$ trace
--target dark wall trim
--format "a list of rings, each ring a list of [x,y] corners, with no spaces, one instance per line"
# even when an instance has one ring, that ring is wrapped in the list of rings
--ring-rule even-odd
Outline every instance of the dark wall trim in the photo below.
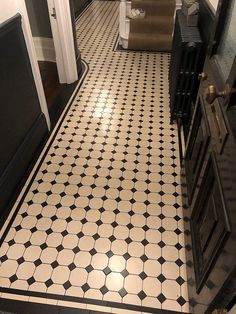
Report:
[[[47,136],[48,130],[45,117],[43,113],[41,113],[27,134],[22,143],[17,150],[14,156],[8,165],[4,172],[0,178],[0,189],[1,193],[0,204],[1,211],[0,212],[0,228],[4,222],[4,216],[6,217],[9,213],[7,204],[10,202],[12,195],[23,177],[36,152],[44,138]]]

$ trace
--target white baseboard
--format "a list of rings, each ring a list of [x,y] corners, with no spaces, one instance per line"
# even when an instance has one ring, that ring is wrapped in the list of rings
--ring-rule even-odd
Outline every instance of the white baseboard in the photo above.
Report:
[[[47,61],[56,62],[55,50],[52,38],[37,37],[33,37],[33,39],[36,51],[37,59],[39,61]]]

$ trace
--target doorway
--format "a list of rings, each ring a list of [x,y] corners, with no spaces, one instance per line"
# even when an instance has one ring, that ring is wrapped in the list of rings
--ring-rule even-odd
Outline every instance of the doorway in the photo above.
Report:
[[[26,7],[36,53],[39,68],[52,127],[56,123],[60,115],[76,85],[78,75],[81,70],[81,59],[77,60],[78,52],[78,48],[73,38],[76,34],[73,34],[74,21],[73,16],[73,7],[68,1],[69,11],[66,15],[65,8],[61,8],[61,4],[56,1],[39,0],[25,0]],[[67,37],[63,41],[62,32],[60,28],[67,27]],[[71,25],[65,25],[65,16],[67,20],[70,14]],[[61,16],[60,11],[64,11],[65,12],[64,17]],[[70,54],[68,57],[68,51]]]
[[[41,76],[46,99],[48,109],[50,116],[55,108],[57,100],[63,88],[63,84],[60,84],[57,70],[55,49],[53,41],[52,31],[50,21],[47,3],[47,0],[43,0],[39,1],[35,0],[25,0],[27,10],[36,53]]]

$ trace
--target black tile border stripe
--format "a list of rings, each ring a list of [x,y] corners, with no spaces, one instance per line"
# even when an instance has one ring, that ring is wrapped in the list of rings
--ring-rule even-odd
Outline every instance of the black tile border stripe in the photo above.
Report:
[[[0,311],[7,311],[12,312],[8,314],[43,314],[41,313],[47,314],[106,314],[103,312],[101,312],[84,309],[76,309],[76,313],[74,308],[65,307],[63,306],[44,304],[35,302],[31,302],[16,300],[15,299],[14,304],[11,299],[7,299],[3,298],[2,297],[0,307]]]
[[[89,71],[89,67],[87,63],[83,60],[81,60],[83,64],[85,67],[85,69],[79,81],[77,86],[74,90],[74,94],[64,113],[60,118],[61,120],[53,131],[54,133],[51,139],[50,137],[48,145],[47,142],[45,145],[46,149],[41,158],[37,167],[34,172],[26,189],[17,206],[10,220],[10,221],[5,229],[1,238],[0,239],[0,246],[2,245],[16,217],[18,212],[21,207],[24,200],[27,195],[30,188],[33,183],[36,176],[43,162],[46,157],[48,152],[52,145],[54,140],[57,135],[60,128],[74,100],[81,86]]]
[[[47,299],[52,299],[56,300],[72,302],[77,303],[90,304],[94,305],[114,308],[123,309],[134,311],[151,313],[156,314],[180,314],[178,313],[186,314],[188,314],[184,312],[180,312],[153,308],[144,306],[134,305],[124,303],[120,303],[111,301],[106,301],[87,298],[69,296],[53,294],[44,293],[32,291],[27,291],[16,289],[6,288],[0,287],[0,292],[3,293],[13,294],[26,296],[33,297],[39,297]]]

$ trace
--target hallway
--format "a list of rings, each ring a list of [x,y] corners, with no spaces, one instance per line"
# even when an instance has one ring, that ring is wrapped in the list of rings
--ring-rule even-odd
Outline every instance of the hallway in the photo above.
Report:
[[[55,129],[32,174],[13,210],[13,218],[7,222],[0,252],[0,291],[2,297],[26,301],[70,306],[112,313],[155,313],[154,309],[188,312],[188,300],[185,258],[184,226],[180,178],[180,167],[178,151],[177,125],[170,125],[168,83],[168,69],[170,57],[169,53],[157,53],[117,51],[113,50],[118,33],[118,1],[100,1],[94,0],[77,22],[78,41],[82,57],[88,65],[89,70],[64,119]]]

